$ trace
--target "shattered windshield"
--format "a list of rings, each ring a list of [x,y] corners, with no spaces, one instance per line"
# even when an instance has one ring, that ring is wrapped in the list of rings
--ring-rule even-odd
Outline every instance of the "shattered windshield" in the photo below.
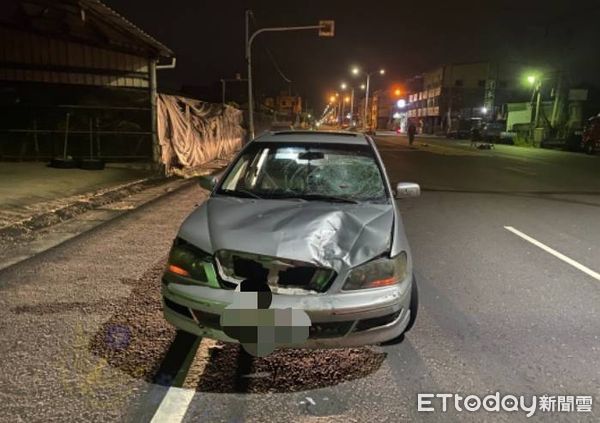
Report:
[[[258,143],[248,149],[238,160],[223,182],[218,193],[245,197],[272,198],[295,198],[300,199],[345,202],[378,201],[388,201],[381,170],[369,145],[319,144],[296,144]]]

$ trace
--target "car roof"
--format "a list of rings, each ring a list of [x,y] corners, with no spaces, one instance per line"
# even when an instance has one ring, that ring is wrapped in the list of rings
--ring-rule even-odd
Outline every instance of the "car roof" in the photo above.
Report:
[[[364,134],[344,131],[276,131],[265,133],[255,139],[256,142],[292,142],[311,143],[309,142],[320,143],[350,144],[359,145],[369,145],[367,138]]]

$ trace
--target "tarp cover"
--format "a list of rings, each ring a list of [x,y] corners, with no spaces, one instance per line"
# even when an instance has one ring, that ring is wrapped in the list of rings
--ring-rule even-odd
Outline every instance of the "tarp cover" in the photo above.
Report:
[[[158,135],[161,148],[161,158],[168,174],[173,173],[173,168],[193,168],[216,159],[229,156],[241,148],[244,131],[241,125],[243,119],[242,112],[234,107],[208,103],[193,99],[163,94],[159,94],[157,99],[158,127]]]

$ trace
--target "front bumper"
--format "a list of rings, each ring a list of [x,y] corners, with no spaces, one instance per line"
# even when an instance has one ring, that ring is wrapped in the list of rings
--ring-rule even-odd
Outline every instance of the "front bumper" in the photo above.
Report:
[[[412,277],[396,286],[384,288],[334,294],[304,295],[281,295],[273,294],[271,309],[303,309],[309,316],[312,322],[309,338],[304,344],[294,345],[294,348],[331,348],[357,346],[381,343],[397,337],[405,330],[410,318],[410,297]],[[162,286],[164,314],[166,320],[181,330],[200,336],[228,342],[237,342],[222,331],[220,325],[220,316],[225,308],[232,303],[236,291],[195,285],[180,284],[171,282]]]

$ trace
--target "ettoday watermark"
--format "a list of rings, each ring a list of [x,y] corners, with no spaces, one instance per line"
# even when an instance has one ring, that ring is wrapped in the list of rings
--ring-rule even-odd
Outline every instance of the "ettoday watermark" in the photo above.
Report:
[[[462,395],[450,393],[418,393],[417,398],[417,408],[419,412],[446,412],[452,407],[459,412],[473,412],[482,411],[499,413],[500,412],[522,412],[529,418],[538,412],[545,413],[559,412],[564,413],[572,412],[591,413],[592,409],[593,397],[589,395],[543,395],[519,396],[508,394],[504,395],[499,392],[483,396],[477,395]]]

